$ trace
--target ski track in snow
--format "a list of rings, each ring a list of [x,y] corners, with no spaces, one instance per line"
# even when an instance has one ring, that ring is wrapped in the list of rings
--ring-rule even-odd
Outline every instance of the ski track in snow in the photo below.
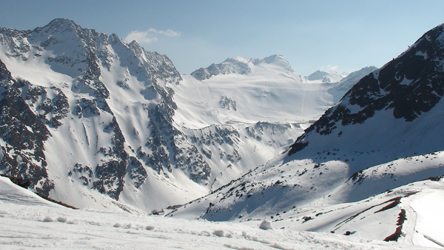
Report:
[[[410,205],[414,211],[416,215],[416,224],[414,230],[412,240],[413,245],[414,244],[435,247],[444,247],[444,237],[442,236],[444,221],[444,217],[442,213],[442,209],[444,206],[444,190],[429,190],[422,196],[412,200]]]

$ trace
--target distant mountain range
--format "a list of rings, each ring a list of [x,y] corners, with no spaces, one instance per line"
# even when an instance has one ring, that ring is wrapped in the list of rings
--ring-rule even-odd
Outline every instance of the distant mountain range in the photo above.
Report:
[[[0,28],[0,47],[2,96],[1,101],[1,173],[31,181],[30,188],[44,195],[81,207],[116,207],[129,205],[144,210],[156,209],[197,198],[239,177],[245,172],[271,159],[293,142],[292,138],[299,135],[343,94],[347,91],[347,86],[330,93],[349,80],[333,72],[316,72],[307,78],[295,74],[284,57],[274,55],[263,59],[229,58],[225,62],[197,70],[190,75],[180,75],[167,57],[154,52],[147,52],[134,41],[128,44],[114,34],[108,35],[82,27],[67,19],[55,19],[46,26],[24,31]],[[376,68],[366,68],[354,74],[363,76]]]

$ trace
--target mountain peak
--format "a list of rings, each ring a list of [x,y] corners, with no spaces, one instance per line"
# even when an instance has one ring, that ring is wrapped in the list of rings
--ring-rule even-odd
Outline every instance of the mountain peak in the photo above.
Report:
[[[272,55],[259,60],[255,60],[255,65],[258,65],[263,63],[268,64],[275,65],[289,71],[293,72],[293,71],[289,63],[284,56],[274,54],[276,55]]]
[[[48,25],[52,26],[55,25],[59,25],[57,26],[64,25],[77,25],[73,20],[64,18],[56,18],[52,20]]]
[[[234,57],[228,58],[223,62],[218,64],[212,64],[206,68],[201,68],[191,73],[192,76],[199,80],[205,80],[217,75],[238,74],[247,74],[251,72],[251,67],[248,65],[251,64],[251,59],[240,57]]]
[[[70,30],[80,28],[80,26],[78,25],[73,21],[69,19],[61,18],[57,18],[53,20],[50,23],[43,27],[37,28],[37,30],[41,30],[56,31],[60,32],[61,31]]]
[[[285,57],[281,55],[277,55],[275,54],[270,56],[269,56],[262,59],[260,60],[262,61],[269,64],[280,62],[286,62],[284,63],[289,64]]]
[[[242,63],[247,64],[251,62],[253,60],[250,58],[243,57],[239,56],[235,56],[237,57],[230,57],[226,59],[223,63]]]
[[[196,79],[203,80],[209,79],[211,77],[216,75],[239,74],[249,74],[254,66],[260,66],[265,64],[269,65],[273,65],[281,68],[285,70],[293,72],[288,61],[281,55],[271,55],[273,56],[266,57],[262,59],[255,59],[238,56],[228,58],[220,64],[213,64],[206,68],[201,68],[191,73]]]
[[[340,81],[343,77],[338,73],[334,71],[325,71],[317,70],[308,76],[307,79],[311,81],[321,81],[324,83],[329,83],[336,82]]]

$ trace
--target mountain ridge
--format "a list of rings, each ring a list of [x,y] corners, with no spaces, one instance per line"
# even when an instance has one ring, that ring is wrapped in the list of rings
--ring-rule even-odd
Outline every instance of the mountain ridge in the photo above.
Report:
[[[246,75],[250,73],[253,65],[257,66],[263,63],[268,64],[272,64],[282,68],[288,71],[293,72],[289,63],[283,56],[279,55],[272,55],[261,59],[257,59],[241,57],[240,56],[227,58],[226,60],[219,64],[212,64],[206,68],[201,68],[192,72],[190,75],[194,76],[197,79],[202,81],[211,78],[212,76],[232,74],[241,74]]]

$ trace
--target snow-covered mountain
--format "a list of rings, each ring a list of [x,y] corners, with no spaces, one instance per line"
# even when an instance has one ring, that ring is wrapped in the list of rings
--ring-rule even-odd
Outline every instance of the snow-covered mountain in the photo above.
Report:
[[[255,71],[255,66],[265,65],[269,67],[271,66],[277,68],[284,71],[291,72],[293,71],[290,66],[287,60],[281,56],[274,55],[261,59],[255,59],[239,57],[229,58],[223,62],[219,64],[213,64],[206,68],[201,68],[191,73],[192,76],[199,80],[206,80],[214,76],[221,75],[239,74],[243,75],[247,75]],[[300,77],[296,76],[300,81]]]
[[[168,57],[152,52],[147,52],[135,42],[127,44],[114,34],[110,36],[80,27],[72,21],[64,19],[56,19],[46,26],[30,31],[21,31],[4,28],[0,30],[2,83],[2,159],[1,168],[3,173],[24,178],[31,181],[31,188],[51,197],[82,206],[94,206],[99,192],[124,203],[137,202],[154,206],[187,199],[206,193],[200,184],[208,182],[209,167],[203,157],[181,132],[174,128],[172,119],[176,105],[172,99],[173,91],[169,86],[180,83],[181,77]],[[161,176],[169,174],[184,181],[179,181]],[[164,195],[160,201],[154,198]]]
[[[177,125],[181,126],[185,134],[190,135],[197,147],[209,157],[208,162],[212,170],[211,189],[215,189],[230,182],[251,169],[264,163],[273,158],[292,142],[293,136],[299,135],[329,107],[333,105],[334,96],[328,92],[340,82],[331,83],[327,84],[318,80],[308,80],[294,72],[286,59],[282,56],[273,55],[262,59],[255,59],[239,57],[229,58],[220,64],[213,64],[208,67],[197,70],[190,75],[183,75],[181,83],[172,87],[175,93],[174,100],[178,105],[174,118]],[[215,135],[229,135],[228,141],[218,140]],[[344,87],[342,95],[347,91]],[[207,77],[202,77],[204,71]]]
[[[181,84],[174,86],[175,93],[174,100],[180,104],[175,117],[176,122],[188,127],[197,128],[209,126],[213,124],[242,123],[254,123],[259,121],[274,122],[285,122],[307,123],[320,117],[327,108],[332,106],[339,95],[344,95],[352,85],[367,74],[376,69],[375,67],[368,67],[356,72],[345,78],[334,72],[326,72],[318,71],[314,74],[323,74],[333,78],[336,82],[326,83],[316,78],[303,77],[295,73],[291,68],[288,62],[283,56],[275,55],[261,59],[255,59],[239,57],[229,58],[220,64],[213,64],[206,68],[202,68],[193,72],[190,76],[184,75]],[[243,71],[235,70],[242,67]],[[191,89],[193,94],[188,93]]]
[[[177,208],[169,214],[174,217],[201,218],[217,221],[233,220],[244,221],[256,221],[266,218],[280,225],[300,230],[310,230],[345,234],[380,240],[395,240],[424,245],[443,246],[444,237],[431,231],[433,227],[421,226],[421,221],[415,212],[428,206],[418,204],[422,198],[418,198],[416,205],[411,205],[416,193],[430,197],[429,204],[437,197],[436,204],[443,202],[440,176],[444,176],[444,145],[442,141],[443,109],[444,57],[444,24],[428,32],[406,51],[380,69],[364,77],[348,91],[338,104],[326,111],[324,115],[307,129],[286,152],[209,195]],[[414,183],[428,178],[432,179],[425,182]],[[437,190],[425,190],[427,185]],[[374,233],[368,232],[368,226]]]
[[[334,103],[338,103],[345,93],[350,89],[362,78],[376,70],[377,70],[377,68],[373,66],[369,66],[369,67],[362,68],[361,70],[350,73],[350,74],[343,78],[339,81],[330,85],[331,86],[328,91],[332,96],[333,94],[333,101]]]
[[[328,83],[339,82],[341,79],[342,81],[343,76],[334,71],[330,71],[326,72],[324,71],[318,70],[306,77],[304,77],[304,80],[309,81],[315,81],[324,83]]]
[[[184,202],[200,197],[240,176],[247,171],[272,159],[286,147],[328,108],[332,106],[334,97],[328,92],[334,84],[328,85],[316,79],[307,81],[293,71],[283,56],[271,56],[263,59],[231,58],[220,64],[197,70],[191,75],[181,76],[167,57],[154,52],[147,52],[134,41],[128,44],[124,42],[115,34],[109,35],[81,27],[68,19],[56,19],[46,26],[24,31],[0,28],[1,127],[0,132],[1,159],[0,172],[30,181],[30,188],[44,195],[81,207],[116,207],[126,204],[146,211]]]

